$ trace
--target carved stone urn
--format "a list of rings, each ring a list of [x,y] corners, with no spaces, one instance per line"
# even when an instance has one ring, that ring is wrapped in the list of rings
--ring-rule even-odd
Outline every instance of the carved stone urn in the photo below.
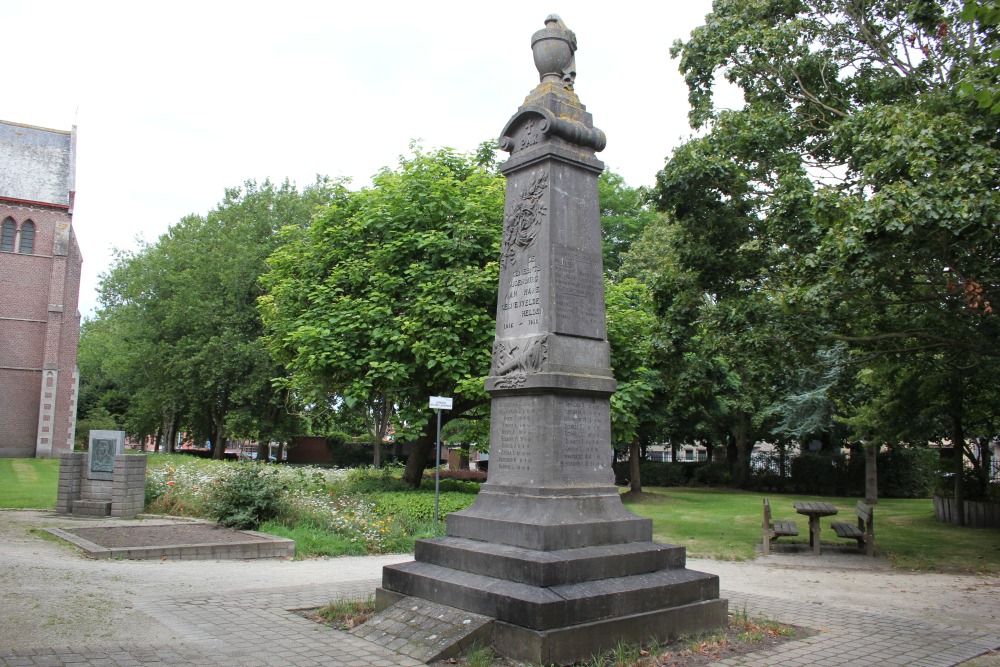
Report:
[[[574,33],[566,27],[558,15],[552,14],[546,19],[544,28],[534,33],[531,43],[534,63],[539,72],[541,81],[561,81],[568,84],[572,84],[575,77],[575,65],[576,37]]]

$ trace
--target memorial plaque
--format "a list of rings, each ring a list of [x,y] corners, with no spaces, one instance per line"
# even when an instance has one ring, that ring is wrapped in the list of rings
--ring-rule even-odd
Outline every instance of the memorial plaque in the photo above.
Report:
[[[113,472],[116,440],[112,439],[95,439],[92,442],[91,461],[90,472]]]
[[[565,246],[554,246],[553,251],[553,284],[560,297],[556,307],[556,319],[554,330],[560,333],[603,339],[606,334],[604,317],[605,311],[602,268],[599,255],[595,258],[593,252],[588,252]]]
[[[568,484],[576,484],[589,481],[595,483],[614,484],[613,473],[611,469],[612,451],[609,445],[611,441],[610,422],[610,406],[607,402],[593,398],[564,398],[559,403],[559,418],[557,430],[560,437],[558,460],[560,471]]]
[[[93,430],[89,432],[89,443],[87,475],[89,479],[106,480],[111,480],[113,476],[115,456],[124,452],[125,431]]]

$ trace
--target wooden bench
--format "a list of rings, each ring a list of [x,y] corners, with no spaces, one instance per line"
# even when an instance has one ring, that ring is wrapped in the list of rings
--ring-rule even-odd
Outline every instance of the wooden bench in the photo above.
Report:
[[[874,556],[873,511],[873,507],[859,501],[856,506],[857,524],[842,522],[835,522],[831,526],[839,537],[857,540],[859,549],[864,549],[869,556]]]
[[[772,521],[770,505],[768,498],[763,498],[763,554],[767,556],[770,552],[771,541],[782,537],[798,535],[798,530],[794,521]]]

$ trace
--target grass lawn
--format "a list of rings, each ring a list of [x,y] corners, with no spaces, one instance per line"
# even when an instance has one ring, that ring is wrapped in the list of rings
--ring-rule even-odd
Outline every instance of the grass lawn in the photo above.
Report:
[[[635,513],[654,519],[654,540],[686,546],[690,556],[740,560],[753,558],[755,544],[761,542],[762,500],[765,494],[717,489],[691,488],[648,488],[640,499],[623,498],[627,507]],[[895,567],[904,569],[991,573],[1000,573],[1000,530],[960,528],[934,520],[932,501],[928,499],[884,499],[875,504],[874,519],[877,552],[885,554]],[[854,542],[836,537],[829,525],[835,521],[855,522],[853,509],[857,499],[769,494],[774,520],[796,520],[801,535],[797,538],[783,538],[777,543],[808,543],[808,518],[795,512],[792,504],[798,501],[815,500],[831,502],[841,511],[839,515],[820,519],[823,543],[850,544]]]
[[[21,508],[54,509],[56,505],[59,465],[59,459],[0,458],[0,508]]]
[[[751,559],[755,554],[755,545],[761,542],[762,494],[722,489],[672,488],[648,488],[640,498],[623,497],[628,509],[653,519],[654,540],[683,545],[691,556],[736,560]],[[886,555],[895,567],[905,569],[1000,574],[1000,530],[959,528],[934,520],[931,499],[886,499],[876,504],[874,517],[877,552]],[[0,459],[0,508],[24,508],[53,509],[56,505],[59,459]],[[834,521],[855,521],[853,508],[857,499],[769,494],[774,519],[797,521],[800,538],[782,538],[779,543],[808,543],[808,517],[796,514],[791,504],[801,500],[819,500],[831,502],[841,510],[839,516],[821,518],[823,543],[848,545],[853,543],[836,537],[829,525]],[[264,530],[296,539],[302,551],[317,555],[334,555],[364,553],[364,543],[346,542],[343,538],[305,524],[286,528],[268,524]],[[373,493],[392,515],[413,514],[419,519],[430,519],[434,494],[397,491]],[[195,470],[209,469],[213,462],[191,457],[149,456],[149,468],[172,465],[193,466]],[[475,496],[444,492],[441,505],[442,514],[468,505]],[[359,516],[354,519],[371,524],[378,516]],[[401,549],[400,544],[387,544],[384,548]],[[299,481],[290,481],[290,486],[298,486]],[[414,537],[424,536],[421,528]]]

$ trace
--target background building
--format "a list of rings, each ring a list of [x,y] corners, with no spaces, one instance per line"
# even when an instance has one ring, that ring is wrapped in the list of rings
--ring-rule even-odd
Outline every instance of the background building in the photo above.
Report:
[[[76,363],[80,321],[78,302],[82,258],[72,226],[75,185],[76,130],[65,132],[0,121],[0,457],[51,457],[73,448],[78,380]]]

